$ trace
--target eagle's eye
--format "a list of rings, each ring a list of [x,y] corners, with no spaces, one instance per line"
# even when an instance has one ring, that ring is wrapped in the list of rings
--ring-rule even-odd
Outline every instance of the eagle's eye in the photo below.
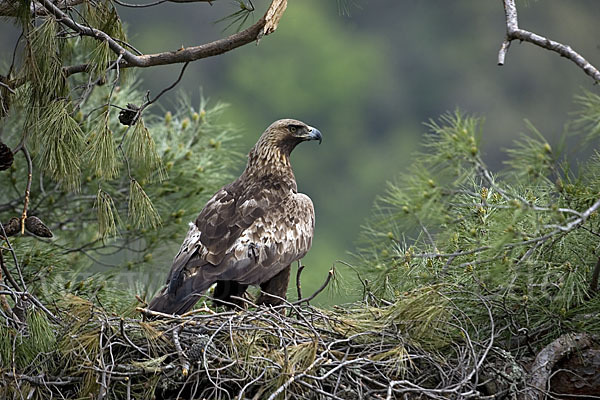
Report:
[[[289,125],[291,126],[288,126],[288,128],[291,134],[292,132],[292,134],[296,133],[297,129],[297,127],[293,125]]]

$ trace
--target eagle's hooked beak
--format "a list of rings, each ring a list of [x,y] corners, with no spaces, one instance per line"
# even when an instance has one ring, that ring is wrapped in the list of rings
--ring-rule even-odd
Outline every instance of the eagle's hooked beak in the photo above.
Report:
[[[320,145],[322,141],[322,135],[320,131],[316,128],[312,127],[309,127],[309,134],[306,139],[307,140],[318,140],[319,142]]]

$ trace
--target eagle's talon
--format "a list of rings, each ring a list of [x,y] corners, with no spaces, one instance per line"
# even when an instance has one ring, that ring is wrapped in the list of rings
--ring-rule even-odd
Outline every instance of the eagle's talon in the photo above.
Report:
[[[251,242],[248,246],[248,257],[252,257],[256,263],[258,262],[259,254],[259,246],[253,242]]]

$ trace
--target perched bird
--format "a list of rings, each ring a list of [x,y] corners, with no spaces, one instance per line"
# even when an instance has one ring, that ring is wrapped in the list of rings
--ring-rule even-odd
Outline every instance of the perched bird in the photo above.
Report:
[[[290,275],[290,265],[304,256],[311,247],[315,220],[313,204],[309,197],[297,191],[297,186],[290,162],[290,153],[300,142],[312,140],[323,140],[319,130],[295,119],[283,119],[275,122],[266,129],[248,155],[247,165],[241,176],[215,193],[202,210],[194,223],[190,223],[190,228],[179,251],[175,257],[165,287],[149,302],[149,309],[165,313],[182,314],[190,310],[205,291],[215,283],[214,299],[225,303],[240,304],[230,296],[241,297],[249,285],[260,285],[261,293],[257,304],[278,304],[285,297]]]

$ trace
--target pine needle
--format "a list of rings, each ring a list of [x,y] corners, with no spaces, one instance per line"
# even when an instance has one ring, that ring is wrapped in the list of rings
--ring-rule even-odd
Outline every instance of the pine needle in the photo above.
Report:
[[[79,125],[68,112],[66,101],[58,101],[49,106],[41,117],[34,135],[38,142],[40,149],[39,155],[42,169],[58,182],[62,184],[69,190],[77,191],[80,185],[81,163],[81,156],[84,146],[83,133]]]
[[[51,17],[47,17],[43,23],[29,33],[27,37],[25,63],[27,79],[31,84],[32,89],[31,101],[35,108],[44,106],[49,104],[51,100],[59,96],[63,96],[66,82],[62,73],[62,64],[59,55],[59,47],[57,37],[58,23]],[[30,111],[37,111],[33,109]]]
[[[90,165],[95,175],[105,179],[111,179],[117,176],[118,172],[118,168],[116,154],[116,149],[113,134],[108,125],[108,113],[105,118],[101,118],[96,126],[88,138],[88,146],[85,154],[87,159],[90,160]]]
[[[155,228],[160,225],[161,221],[160,216],[152,203],[150,199],[141,186],[135,179],[131,179],[130,186],[128,209],[129,218],[137,228],[141,228],[150,227]]]
[[[140,118],[134,127],[132,134],[126,138],[126,155],[135,165],[136,173],[144,178],[149,178],[152,180],[163,181],[166,177],[166,172],[163,166],[162,161],[157,151],[155,142],[145,125],[143,119]]]
[[[93,80],[99,79],[106,76],[107,69],[109,65],[114,54],[109,47],[108,41],[104,40],[97,42],[97,44],[91,53],[89,58],[89,62],[92,66],[90,72]]]
[[[103,239],[110,237],[116,236],[118,231],[117,226],[120,222],[118,214],[112,198],[110,195],[101,189],[99,188],[96,199],[95,208],[97,208],[98,226],[98,232]]]

